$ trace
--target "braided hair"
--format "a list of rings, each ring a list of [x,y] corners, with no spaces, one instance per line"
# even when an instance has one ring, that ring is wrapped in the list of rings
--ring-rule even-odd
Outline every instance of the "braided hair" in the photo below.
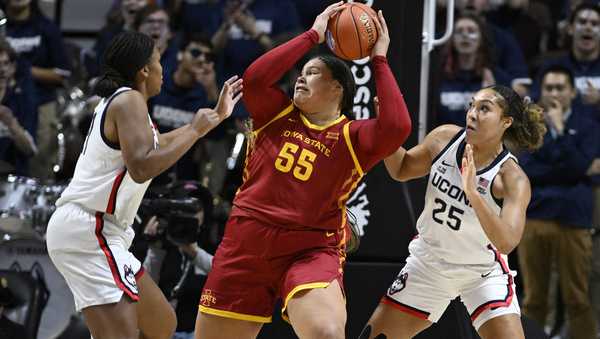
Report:
[[[135,77],[138,71],[148,64],[152,55],[154,48],[154,41],[149,37],[141,33],[128,31],[120,34],[113,38],[110,43],[103,56],[102,67],[103,73],[94,88],[94,93],[101,97],[108,97],[114,93],[118,88],[125,86],[132,87],[134,83]]]

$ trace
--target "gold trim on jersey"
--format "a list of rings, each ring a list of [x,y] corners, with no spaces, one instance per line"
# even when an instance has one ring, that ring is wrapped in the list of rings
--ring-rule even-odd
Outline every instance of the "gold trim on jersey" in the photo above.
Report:
[[[323,130],[328,128],[346,119],[345,116],[342,115],[335,120],[327,124],[322,126],[311,123],[301,112],[300,116],[303,123],[308,127],[312,129],[319,130]]]
[[[264,323],[268,323],[272,321],[272,317],[265,317],[245,314],[211,308],[199,304],[199,310],[204,313],[229,318],[240,320],[255,322]]]
[[[289,106],[288,106],[279,113],[264,125],[258,129],[250,132],[249,135],[246,135],[247,141],[245,153],[245,157],[242,175],[242,183],[246,181],[248,177],[247,165],[250,157],[251,152],[254,146],[254,142],[258,135],[258,133],[277,120],[283,117],[292,112],[295,107],[291,102]],[[239,186],[235,193],[239,192]]]
[[[358,160],[351,141],[349,131],[349,126],[351,122],[352,121],[350,121],[343,126],[343,131],[344,137],[348,147],[349,151],[354,162],[356,168],[360,176],[364,176],[364,173],[360,164]]]
[[[289,292],[285,299],[284,304],[281,310],[281,314],[283,319],[289,323],[289,318],[285,312],[286,311],[289,300],[296,294],[301,291],[306,290],[318,288],[327,288],[330,284],[332,282],[314,282],[312,283],[308,283],[299,285],[293,288],[291,292]]]
[[[264,125],[258,129],[251,132],[256,136],[261,131],[272,123],[288,114],[293,111],[294,107],[293,103],[292,103]]]

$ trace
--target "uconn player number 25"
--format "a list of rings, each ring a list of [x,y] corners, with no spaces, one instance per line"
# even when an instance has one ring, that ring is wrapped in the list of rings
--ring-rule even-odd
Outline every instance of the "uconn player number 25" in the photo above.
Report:
[[[448,226],[452,229],[456,231],[460,230],[461,221],[462,220],[458,217],[464,215],[464,210],[463,210],[445,202],[445,201],[439,198],[435,198],[434,202],[437,207],[433,209],[432,216],[433,220],[442,225],[446,224]],[[445,214],[448,206],[449,205],[447,216],[445,223],[438,215],[441,214]]]

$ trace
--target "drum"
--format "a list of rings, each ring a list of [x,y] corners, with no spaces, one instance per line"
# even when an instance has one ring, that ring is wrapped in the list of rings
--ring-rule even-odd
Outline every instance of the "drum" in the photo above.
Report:
[[[0,183],[0,233],[5,240],[16,238],[42,239],[46,231],[48,221],[55,209],[55,203],[67,185],[55,184],[42,185],[36,180],[31,178],[9,175],[5,182]]]
[[[37,203],[41,188],[37,180],[31,178],[9,175],[5,182],[0,182],[0,232],[6,234],[13,236],[19,234],[19,237],[31,237],[36,235],[32,231],[32,218],[33,208]]]
[[[40,186],[37,180],[31,178],[9,175],[4,183],[0,183],[0,210],[3,213],[7,213],[12,216],[19,216],[27,213],[35,203],[40,190]]]
[[[71,315],[75,314],[75,309],[73,297],[64,279],[50,260],[45,243],[37,240],[29,239],[18,239],[4,242],[0,244],[0,269],[13,269],[17,268],[23,271],[35,270],[37,274],[41,275],[50,293],[47,305],[43,311],[37,338],[40,339],[47,339],[54,338],[66,328],[70,320]]]
[[[32,208],[31,214],[32,220],[32,228],[41,235],[45,235],[48,223],[52,214],[53,214],[56,208],[55,204],[62,192],[66,187],[66,185],[61,185],[56,184],[52,185],[43,185],[38,191],[35,204]]]

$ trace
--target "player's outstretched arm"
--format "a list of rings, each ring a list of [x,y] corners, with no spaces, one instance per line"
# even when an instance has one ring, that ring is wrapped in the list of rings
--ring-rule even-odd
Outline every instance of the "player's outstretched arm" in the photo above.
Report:
[[[341,2],[329,6],[316,19],[312,29],[269,51],[257,59],[248,67],[243,76],[244,82],[244,103],[250,114],[255,129],[260,128],[291,103],[291,99],[279,89],[277,82],[315,45],[323,41],[328,18],[337,11],[341,10]]]
[[[220,93],[214,110],[205,108],[200,108],[193,119],[191,124],[187,124],[179,128],[159,136],[160,144],[161,147],[166,147],[180,134],[184,132],[188,128],[196,128],[202,136],[206,134],[224,120],[230,116],[235,106],[242,96],[243,84],[243,80],[238,78],[238,76],[234,76],[225,81]]]
[[[413,147],[409,151],[401,147],[388,157],[384,159],[385,166],[390,176],[397,181],[406,181],[427,175],[430,171],[433,160],[456,134],[461,130],[458,126],[450,125],[443,125],[436,128],[429,133],[421,143]]]
[[[170,167],[188,151],[197,140],[229,116],[235,105],[241,97],[242,81],[235,77],[228,80],[225,84],[216,108],[212,109],[203,108],[198,110],[191,123],[160,137],[157,146],[149,123],[146,103],[140,92],[134,91],[129,91],[116,98],[109,109],[109,115],[113,118],[125,164],[130,175],[135,182],[142,183],[156,176]]]

